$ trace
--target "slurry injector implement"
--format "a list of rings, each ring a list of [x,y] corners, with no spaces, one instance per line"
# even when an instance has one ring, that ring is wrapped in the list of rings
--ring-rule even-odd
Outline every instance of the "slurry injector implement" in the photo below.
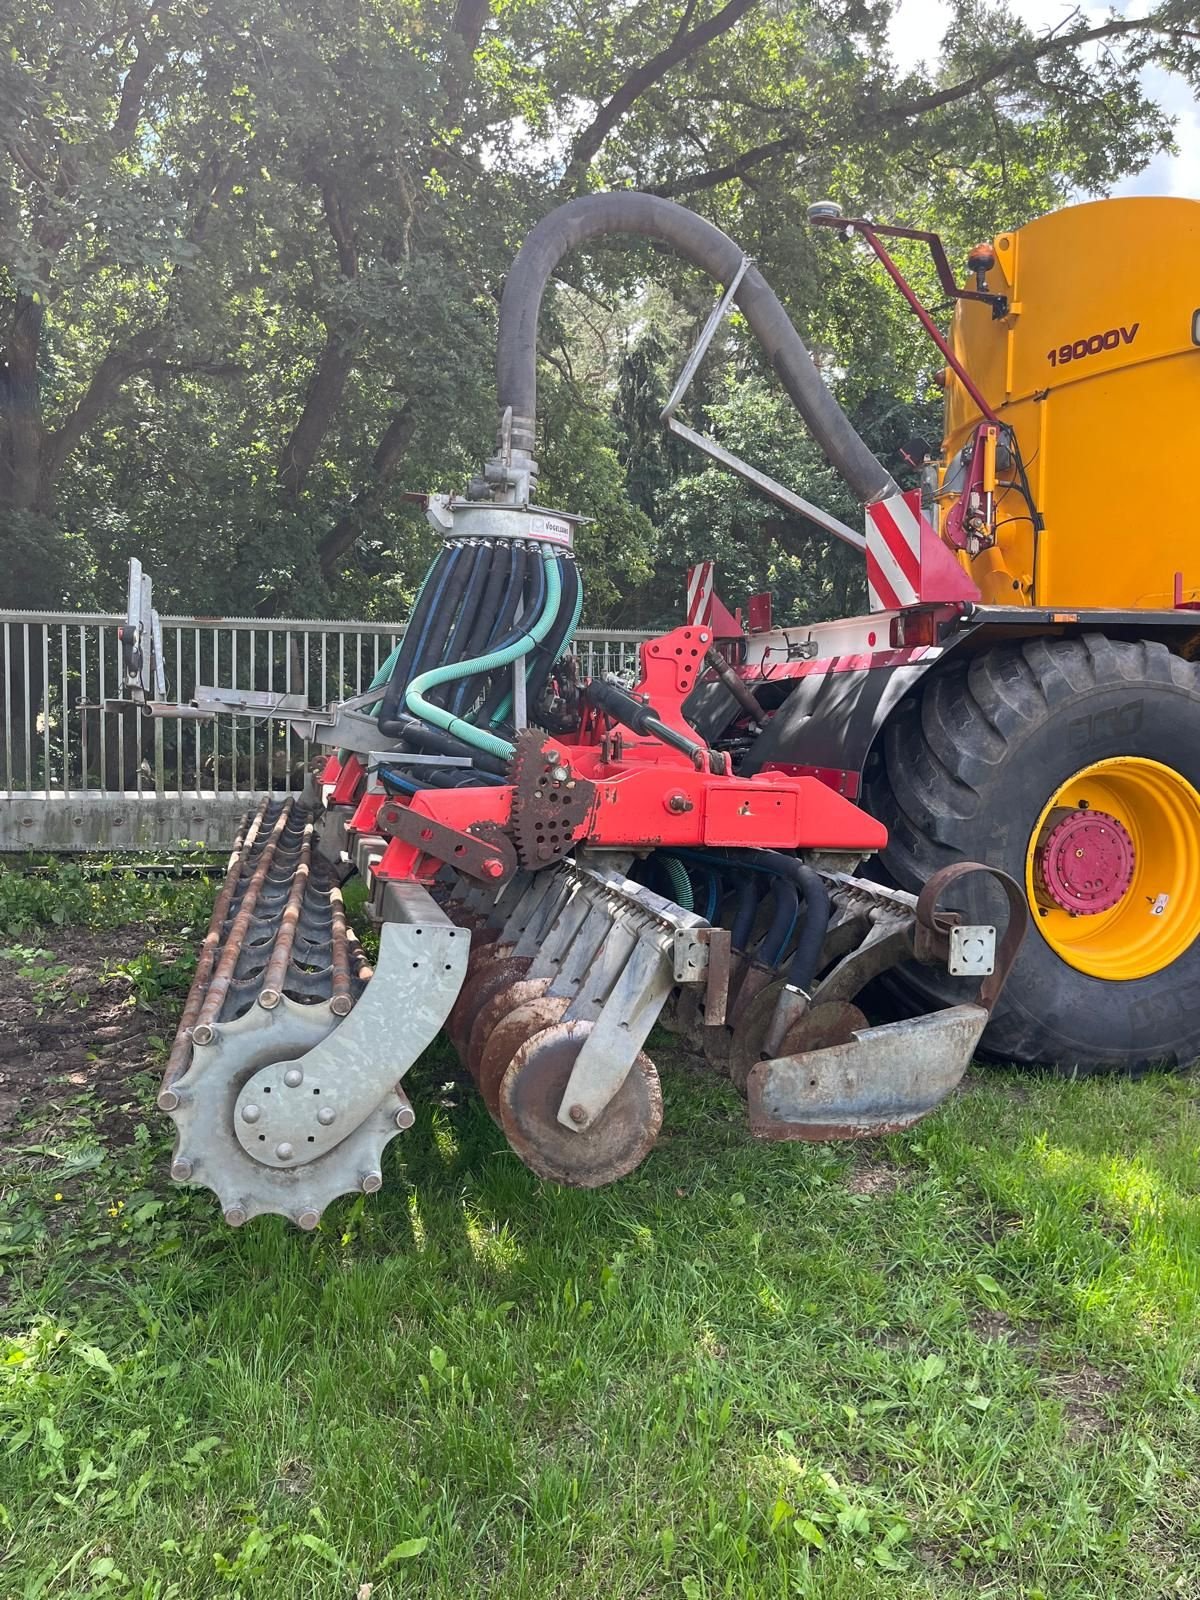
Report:
[[[400,642],[366,693],[321,710],[263,692],[200,690],[189,708],[165,705],[154,659],[155,622],[147,580],[134,570],[125,638],[127,690],[153,713],[287,717],[324,754],[304,797],[263,800],[247,813],[216,906],[158,1099],[178,1128],[172,1175],[214,1190],[231,1225],[270,1211],[312,1228],[335,1195],[380,1188],[384,1146],[414,1120],[402,1083],[410,1066],[443,1027],[516,1154],[536,1173],[559,1184],[594,1187],[627,1175],[651,1150],[663,1119],[659,1076],[645,1046],[657,1021],[694,1046],[746,1096],[753,1132],[772,1139],[854,1138],[904,1128],[950,1093],[967,1066],[1026,929],[1024,896],[1004,873],[958,860],[911,894],[854,874],[887,841],[885,827],[817,776],[775,769],[743,773],[688,722],[687,703],[701,682],[723,683],[758,724],[770,721],[707,624],[684,625],[641,646],[638,682],[577,681],[569,645],[583,605],[571,515],[537,505],[534,450],[537,317],[545,284],[565,250],[606,232],[642,233],[669,245],[727,284],[818,441],[865,501],[896,489],[834,402],[772,291],[727,237],[677,205],[626,193],[572,202],[536,227],[514,263],[499,312],[499,449],[463,497],[430,496],[427,513],[443,539]],[[898,963],[932,963],[974,983],[968,1000],[874,1028],[859,1005],[865,986]],[[964,924],[948,907],[964,876],[990,875],[1009,911],[998,942],[994,925]],[[340,886],[352,872],[364,879],[381,943],[373,971],[347,923]]]

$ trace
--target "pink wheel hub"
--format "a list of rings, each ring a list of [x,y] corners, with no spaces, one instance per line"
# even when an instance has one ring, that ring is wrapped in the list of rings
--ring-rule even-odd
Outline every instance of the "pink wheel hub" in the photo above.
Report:
[[[1066,814],[1052,826],[1038,852],[1038,869],[1042,887],[1055,906],[1078,915],[1093,915],[1112,909],[1123,897],[1131,884],[1135,861],[1134,843],[1125,827],[1111,814],[1082,808]]]

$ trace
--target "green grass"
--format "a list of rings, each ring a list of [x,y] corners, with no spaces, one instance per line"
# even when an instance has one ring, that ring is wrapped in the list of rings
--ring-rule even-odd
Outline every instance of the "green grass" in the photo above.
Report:
[[[150,1078],[131,1081],[127,1116],[59,1088],[4,1160],[0,1359],[0,1596],[186,1597],[376,1597],[821,1597],[828,1600],[1200,1596],[1200,1409],[1195,1388],[1200,1293],[1199,1086],[1189,1078],[1080,1083],[978,1073],[961,1096],[910,1134],[867,1147],[755,1144],[734,1093],[695,1071],[663,1041],[665,1133],[645,1167],[616,1188],[584,1194],[545,1187],[523,1169],[479,1107],[443,1087],[446,1059],[435,1052],[412,1075],[418,1125],[389,1148],[383,1193],[338,1204],[311,1237],[270,1218],[227,1232],[212,1200],[160,1182],[170,1123],[153,1114]]]

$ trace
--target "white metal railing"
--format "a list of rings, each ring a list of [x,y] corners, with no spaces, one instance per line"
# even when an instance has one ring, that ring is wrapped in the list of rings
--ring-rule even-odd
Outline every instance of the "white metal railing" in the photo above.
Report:
[[[125,619],[114,614],[0,610],[0,797],[68,798],[76,806],[107,794],[143,797],[233,795],[267,789],[278,791],[301,787],[308,752],[288,723],[275,719],[221,718],[211,723],[175,718],[144,720],[134,714],[103,710],[102,702],[120,697],[121,657],[117,630]],[[162,626],[169,699],[187,702],[197,684],[298,693],[317,706],[363,691],[402,634],[403,624],[360,621],[273,620],[163,616]],[[635,668],[637,647],[650,633],[584,629],[575,634],[580,670],[585,676],[627,675]]]

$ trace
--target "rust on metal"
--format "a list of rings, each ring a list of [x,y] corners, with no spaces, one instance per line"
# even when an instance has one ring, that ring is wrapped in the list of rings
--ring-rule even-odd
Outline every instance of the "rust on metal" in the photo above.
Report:
[[[244,894],[230,930],[225,937],[221,957],[203,1000],[198,1019],[192,1031],[192,1044],[205,1044],[211,1041],[213,1024],[219,1015],[254,915],[261,890],[272,865],[277,848],[290,819],[293,803],[289,795],[284,801]]]
[[[381,833],[399,840],[435,860],[447,864],[468,877],[497,887],[507,882],[517,870],[516,852],[506,839],[473,831],[462,831],[417,812],[405,804],[391,802],[380,808],[376,823]]]
[[[304,825],[299,859],[296,865],[286,904],[278,925],[257,1003],[266,1010],[277,1006],[282,996],[284,980],[290,963],[304,899],[307,891],[314,829],[313,819],[309,816]]]
[[[960,921],[956,913],[939,911],[939,900],[950,886],[976,873],[983,873],[995,880],[1005,895],[1008,909],[1007,925],[997,947],[993,973],[983,979],[976,1003],[990,1012],[999,997],[1019,953],[1028,929],[1029,909],[1024,891],[1011,876],[1000,868],[970,861],[954,863],[935,872],[924,885],[917,900],[914,952],[918,960],[945,963],[948,954],[950,929]]]
[[[494,952],[505,952],[487,955],[472,971],[469,967],[461,992],[445,1028],[460,1057],[465,1063],[467,1042],[476,1017],[482,1007],[490,998],[527,973],[533,958],[511,955],[512,945],[496,945],[488,948]]]
[[[934,1109],[958,1085],[986,1024],[988,1012],[979,1005],[962,1005],[901,1022],[855,1031],[844,1041],[755,1063],[749,1071],[746,1088],[751,1129],[756,1137],[813,1141],[875,1137],[907,1128]]]
[[[537,978],[523,977],[497,990],[480,1008],[471,1026],[466,1048],[465,1064],[472,1077],[477,1079],[482,1055],[490,1034],[505,1015],[523,1005],[544,995],[552,980],[548,977]]]
[[[199,1016],[222,939],[223,930],[246,857],[252,852],[257,835],[270,804],[270,796],[264,796],[255,810],[245,813],[229,859],[225,878],[216,900],[208,929],[198,956],[196,969],[160,1086],[158,1101],[159,1108],[166,1111],[174,1110],[178,1101],[172,1086],[186,1071],[192,1051],[191,1032]]]
[[[524,1163],[540,1177],[569,1187],[594,1188],[613,1182],[635,1169],[654,1146],[662,1124],[662,1098],[657,1069],[641,1051],[619,1089],[591,1125],[576,1132],[563,1126],[556,1115],[574,1064],[594,1025],[585,1021],[556,1023],[532,1036],[518,1049],[502,1081],[499,1098],[501,1124],[512,1148]]]
[[[508,776],[514,788],[510,827],[521,866],[538,869],[568,855],[592,808],[596,792],[594,783],[576,776],[553,739],[533,727],[519,732]]]
[[[329,891],[331,918],[331,964],[332,968],[331,1007],[335,1015],[346,1016],[352,1008],[348,938],[343,898],[339,887],[335,885]]]
[[[500,1021],[490,1033],[480,1059],[477,1081],[481,1095],[489,1112],[498,1123],[500,1119],[500,1088],[506,1072],[518,1050],[526,1041],[547,1027],[562,1020],[571,1003],[570,997],[545,994],[514,1009]]]

